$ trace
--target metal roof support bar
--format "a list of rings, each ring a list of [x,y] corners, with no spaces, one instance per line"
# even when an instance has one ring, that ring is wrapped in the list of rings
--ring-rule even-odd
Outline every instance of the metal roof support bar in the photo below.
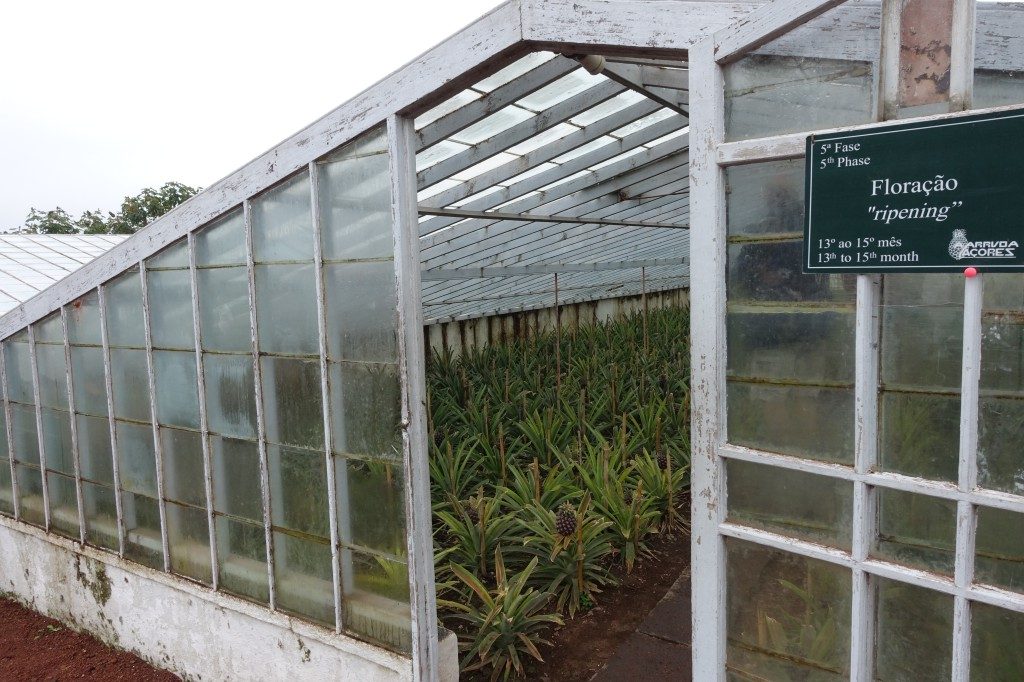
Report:
[[[688,258],[671,258],[627,261],[581,263],[555,263],[518,266],[469,268],[460,268],[422,271],[421,276],[422,281],[433,280],[463,279],[551,274],[631,269],[660,266],[683,265],[688,263]]]

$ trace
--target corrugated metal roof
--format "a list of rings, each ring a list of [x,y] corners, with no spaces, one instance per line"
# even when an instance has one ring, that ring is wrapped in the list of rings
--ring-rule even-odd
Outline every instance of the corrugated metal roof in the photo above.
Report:
[[[0,314],[7,312],[96,258],[125,239],[126,235],[48,235],[0,234]]]

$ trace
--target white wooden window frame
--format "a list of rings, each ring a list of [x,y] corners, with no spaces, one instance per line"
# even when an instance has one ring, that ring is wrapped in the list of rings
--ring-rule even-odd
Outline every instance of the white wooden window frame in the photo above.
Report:
[[[880,276],[858,274],[855,338],[854,466],[848,467],[728,444],[726,390],[726,224],[725,169],[737,165],[803,158],[807,135],[887,125],[876,123],[725,143],[725,96],[723,67],[754,49],[842,3],[835,0],[779,0],[699,43],[691,52],[692,113],[691,184],[693,198],[691,264],[693,344],[693,623],[694,679],[725,680],[727,630],[725,538],[735,538],[852,569],[852,613],[849,669],[852,680],[873,680],[875,601],[874,577],[890,579],[951,595],[954,600],[952,669],[954,680],[969,679],[971,644],[971,601],[1024,613],[1024,595],[973,582],[977,508],[988,507],[1024,513],[1024,496],[978,488],[977,473],[978,405],[981,352],[983,276],[966,280],[963,314],[963,351],[958,482],[947,483],[876,470]],[[853,538],[850,552],[727,521],[726,461],[731,459],[830,477],[854,483]],[[953,502],[957,505],[955,567],[953,579],[868,556],[876,537],[876,488],[927,495]],[[975,0],[954,0],[950,107],[955,113],[970,108],[974,70]],[[896,110],[900,2],[883,0],[880,70],[876,75],[878,120]],[[898,123],[961,117],[964,113],[902,119]],[[973,114],[1019,107],[997,107],[969,112]]]

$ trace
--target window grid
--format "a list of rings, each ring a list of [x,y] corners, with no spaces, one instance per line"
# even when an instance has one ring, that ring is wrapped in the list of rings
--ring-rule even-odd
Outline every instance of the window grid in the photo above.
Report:
[[[68,403],[71,437],[71,443],[79,523],[79,542],[86,543],[86,533],[85,507],[82,488],[82,478],[74,390],[74,383],[72,374],[71,349],[69,338],[66,306],[61,306],[60,311],[61,328],[63,336],[63,345],[65,364],[66,388],[68,395]]]

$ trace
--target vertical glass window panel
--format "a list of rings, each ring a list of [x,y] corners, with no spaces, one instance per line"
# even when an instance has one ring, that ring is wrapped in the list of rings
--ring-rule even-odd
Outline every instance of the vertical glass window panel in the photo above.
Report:
[[[266,541],[265,530],[263,526],[243,522],[220,516],[216,520],[216,527],[219,567],[219,585],[222,590],[265,604],[269,601],[269,582],[266,561]]]
[[[320,542],[275,531],[274,537],[275,581],[278,607],[322,623],[333,625],[335,621],[331,547],[329,542]]]
[[[129,491],[152,497],[157,497],[156,466],[152,426],[124,422],[116,422],[117,449],[121,486],[123,490]]]
[[[1024,592],[1024,520],[1024,515],[1000,509],[982,507],[978,509],[976,546],[975,581],[1018,592]]]
[[[101,345],[102,339],[98,293],[94,290],[69,304],[66,309],[69,343],[76,344]]]
[[[42,430],[47,469],[59,471],[68,475],[74,475],[74,465],[71,432],[71,415],[67,412],[42,408],[41,413]]]
[[[199,433],[177,429],[161,428],[160,434],[164,472],[164,498],[195,506],[206,507],[205,475],[201,437]]]
[[[107,335],[108,341],[111,346],[143,348],[145,344],[144,325],[143,321],[141,280],[137,269],[133,269],[115,279],[105,286]]]
[[[164,269],[183,268],[187,269],[189,266],[187,243],[187,239],[180,239],[173,244],[165,248],[155,255],[146,260],[146,265],[147,269],[163,268]]]
[[[250,206],[252,226],[252,239],[255,262],[312,260],[314,235],[312,222],[311,191],[308,174],[304,172],[251,200]]]
[[[876,680],[887,682],[910,680],[932,680],[951,679],[952,673],[953,599],[947,595],[922,588],[882,578],[877,578],[878,591],[876,647],[875,652]]]
[[[355,363],[329,363],[330,377],[332,432],[333,447],[336,452],[377,457],[398,457],[401,452],[400,421],[401,417],[400,403],[401,393],[397,367],[392,365],[379,365]]]
[[[211,436],[214,491],[214,508],[217,512],[245,518],[259,523],[263,523],[263,514],[258,445],[254,442]]]
[[[376,555],[348,550],[342,550],[343,616],[342,620],[346,630],[405,652],[411,651],[411,613],[409,603],[408,565],[404,563]]]
[[[367,461],[344,458],[335,458],[337,473],[337,490],[339,515],[343,518],[343,541],[394,555],[404,555],[406,542],[403,488],[404,473],[401,463],[388,460],[373,460]]]
[[[1022,16],[1016,3],[1001,3],[997,4],[979,3],[976,15],[976,25],[972,106],[976,109],[1024,103],[1024,63],[1020,58],[1019,39]]]
[[[268,453],[271,489],[272,518],[274,526],[325,539],[330,538],[326,461],[323,453],[269,444]]]
[[[244,265],[246,261],[246,240],[242,210],[238,208],[197,231],[195,236],[196,262],[198,266],[225,265]]]
[[[38,322],[33,324],[33,328],[36,342],[50,344],[63,345],[64,340],[63,335],[63,330],[59,312],[56,312],[49,315]]]
[[[263,384],[264,415],[267,439],[272,442],[320,449],[324,448],[323,414],[321,376],[319,362],[273,357],[261,357],[261,376]]]
[[[197,271],[197,286],[203,349],[217,351],[233,351],[242,352],[251,350],[252,342],[247,269],[243,267],[229,267],[225,268],[201,269]]]
[[[158,500],[129,492],[123,492],[121,496],[126,535],[125,557],[138,563],[160,570],[164,568],[160,517]]]
[[[210,431],[224,435],[252,439],[256,438],[256,420],[255,387],[253,368],[253,361],[250,356],[205,354],[203,360],[207,411]]]
[[[958,455],[963,312],[963,277],[959,275],[897,275],[885,275],[883,286],[880,373],[881,384],[879,461],[883,469],[915,476],[951,481],[957,478]]]
[[[150,394],[146,353],[142,350],[112,348],[110,352],[110,360],[114,413],[114,417],[142,421],[151,421],[150,406]]]
[[[13,490],[10,465],[9,461],[5,459],[0,459],[0,514],[11,516],[14,512],[13,497]]]
[[[96,546],[117,551],[119,547],[119,538],[117,520],[115,494],[112,488],[87,482],[82,482],[84,512],[86,523],[86,538],[87,542]]]
[[[780,680],[840,680],[848,676],[851,594],[850,570],[838,566],[727,538],[727,666],[735,679]]]
[[[736,460],[727,460],[728,520],[734,522],[802,539],[826,544],[846,549],[850,549],[852,530],[852,505],[853,485],[847,481]]]
[[[63,345],[53,345],[36,343],[36,356],[39,386],[39,397],[41,406],[67,410],[69,406],[67,388],[67,368]]]
[[[971,679],[976,680],[990,679],[1009,682],[1024,679],[1024,647],[1019,646],[1024,640],[1024,614],[1018,613],[979,603],[971,603]]]
[[[106,417],[102,418],[83,415],[76,415],[81,475],[84,479],[113,486],[113,473],[109,421]]]
[[[21,519],[33,525],[43,526],[45,522],[43,494],[43,484],[42,473],[38,468],[24,465],[16,465],[17,482],[19,490],[19,497],[18,501]]]
[[[799,308],[801,304],[829,308],[825,304],[832,303],[831,307],[852,308],[856,298],[856,276],[814,273],[805,275],[801,272],[802,240],[783,240],[779,241],[759,241],[731,243],[728,252],[728,293],[730,302],[753,304],[762,303],[788,303],[794,308]]]
[[[10,459],[10,454],[8,444],[6,427],[7,423],[6,411],[0,404],[0,458],[5,459]]]
[[[313,355],[319,353],[318,332],[314,265],[310,263],[297,265],[260,265],[255,268],[256,295],[260,350],[268,352],[278,352],[296,355]]]
[[[17,404],[10,404],[13,448],[11,453],[14,460],[18,462],[22,462],[39,465],[39,453],[38,434],[35,407]]]
[[[727,385],[729,442],[738,445],[811,459],[848,464],[853,462],[854,390],[806,386],[791,386],[729,381]]]
[[[724,67],[725,95],[725,134],[728,141],[871,122],[875,117],[874,76],[879,55],[880,7],[851,6],[847,3],[825,13]],[[812,45],[832,45],[828,58],[807,56]]]
[[[155,270],[147,272],[147,283],[152,343],[154,347],[165,348],[194,349],[194,336],[191,283],[189,270]]]
[[[205,510],[168,503],[166,509],[171,566],[173,572],[208,584],[212,583],[212,570],[210,562],[210,544],[208,518]]]
[[[17,335],[25,340],[8,339],[3,345],[8,396],[11,401],[28,404],[34,404],[35,398],[32,376],[31,358],[27,336],[24,332]]]
[[[747,236],[751,237],[788,236],[802,235],[804,218],[804,158],[728,167],[725,171],[727,214],[727,230],[730,237]]]
[[[199,428],[198,385],[196,366],[196,356],[194,352],[174,351],[154,351],[153,356],[156,392],[157,418],[160,424]]]
[[[108,413],[103,354],[102,347],[89,347],[71,346],[71,359],[75,407],[76,412],[106,417]]]
[[[379,127],[335,152],[318,167],[321,225],[324,259],[329,260],[345,260],[390,257],[393,252],[389,159],[385,127]]]
[[[328,351],[331,359],[373,362],[393,362],[397,361],[396,316],[397,303],[394,262],[385,261],[328,265],[324,267],[328,340]]]
[[[47,477],[47,483],[51,528],[60,534],[78,540],[80,531],[78,511],[77,492],[74,478],[50,472]]]
[[[954,568],[957,502],[883,488],[875,488],[878,504],[878,536],[872,555],[890,561],[947,575],[952,575]]]

